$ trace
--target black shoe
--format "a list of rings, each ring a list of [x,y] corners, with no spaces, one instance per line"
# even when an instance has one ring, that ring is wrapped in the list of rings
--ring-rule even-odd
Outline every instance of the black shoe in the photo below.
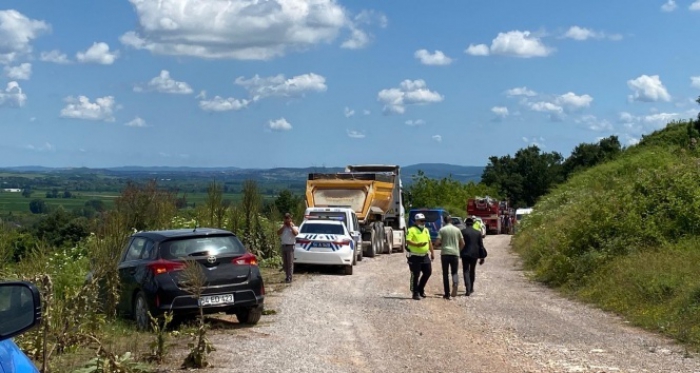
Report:
[[[292,281],[292,279],[288,278],[286,280],[285,278],[285,283],[291,283]]]
[[[418,293],[414,293],[413,295],[413,299],[416,300],[421,300],[421,299]]]
[[[426,292],[420,292],[420,296],[423,298],[425,298],[428,296],[424,293]]]
[[[444,295],[443,294],[443,299],[450,300],[451,298],[452,297],[448,294]]]

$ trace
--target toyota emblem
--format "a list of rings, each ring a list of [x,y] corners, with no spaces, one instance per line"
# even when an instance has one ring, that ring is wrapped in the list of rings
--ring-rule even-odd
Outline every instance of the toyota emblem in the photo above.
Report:
[[[209,263],[214,264],[216,261],[216,256],[212,255],[208,257],[207,260]]]

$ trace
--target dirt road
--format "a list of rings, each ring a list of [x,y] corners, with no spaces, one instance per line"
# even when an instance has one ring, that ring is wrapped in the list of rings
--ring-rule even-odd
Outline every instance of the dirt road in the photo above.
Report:
[[[528,281],[518,268],[516,257],[508,252],[509,236],[489,236],[485,241],[490,254],[485,264],[477,268],[476,292],[470,297],[463,296],[464,284],[460,289],[460,296],[450,301],[442,299],[442,276],[437,255],[427,290],[428,298],[418,301],[412,300],[408,291],[408,271],[404,255],[397,253],[359,262],[352,276],[329,274],[314,274],[295,282],[291,287],[268,298],[267,308],[277,311],[276,315],[266,316],[258,327],[217,332],[211,338],[218,350],[210,357],[215,371],[228,372],[635,372],[700,372],[700,358],[687,356],[683,349],[659,337],[628,326],[620,319],[583,305],[561,298],[554,292]]]

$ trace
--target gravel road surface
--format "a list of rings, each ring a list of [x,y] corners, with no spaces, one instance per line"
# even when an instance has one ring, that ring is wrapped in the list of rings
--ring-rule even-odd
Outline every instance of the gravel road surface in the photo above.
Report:
[[[442,299],[442,277],[438,253],[433,264],[433,274],[428,284],[428,298],[418,301],[410,299],[408,268],[404,254],[384,255],[359,262],[353,276],[331,273],[302,275],[289,287],[268,297],[266,308],[276,311],[275,315],[265,316],[257,327],[214,330],[211,339],[217,349],[210,357],[213,371],[230,372],[575,372],[700,372],[700,358],[687,354],[684,349],[663,338],[629,326],[619,318],[559,296],[554,292],[526,279],[518,264],[517,257],[509,252],[509,236],[487,236],[485,243],[490,255],[484,265],[478,267],[475,291],[470,298],[464,296],[464,283],[460,284],[460,296],[450,301]]]

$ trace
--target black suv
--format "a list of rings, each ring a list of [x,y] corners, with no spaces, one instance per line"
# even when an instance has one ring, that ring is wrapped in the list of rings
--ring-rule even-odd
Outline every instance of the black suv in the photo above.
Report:
[[[260,320],[263,311],[265,290],[262,276],[255,256],[249,252],[234,234],[225,230],[206,228],[198,228],[194,230],[190,229],[139,232],[132,235],[120,258],[118,266],[121,292],[118,306],[120,313],[130,315],[135,318],[138,328],[145,329],[149,327],[150,321],[147,310],[154,316],[159,316],[171,309],[176,317],[198,314],[200,301],[206,314],[224,312],[228,314],[235,314],[240,323],[255,324]],[[201,267],[206,279],[206,284],[199,301],[188,292],[182,274],[186,259],[194,259]]]

